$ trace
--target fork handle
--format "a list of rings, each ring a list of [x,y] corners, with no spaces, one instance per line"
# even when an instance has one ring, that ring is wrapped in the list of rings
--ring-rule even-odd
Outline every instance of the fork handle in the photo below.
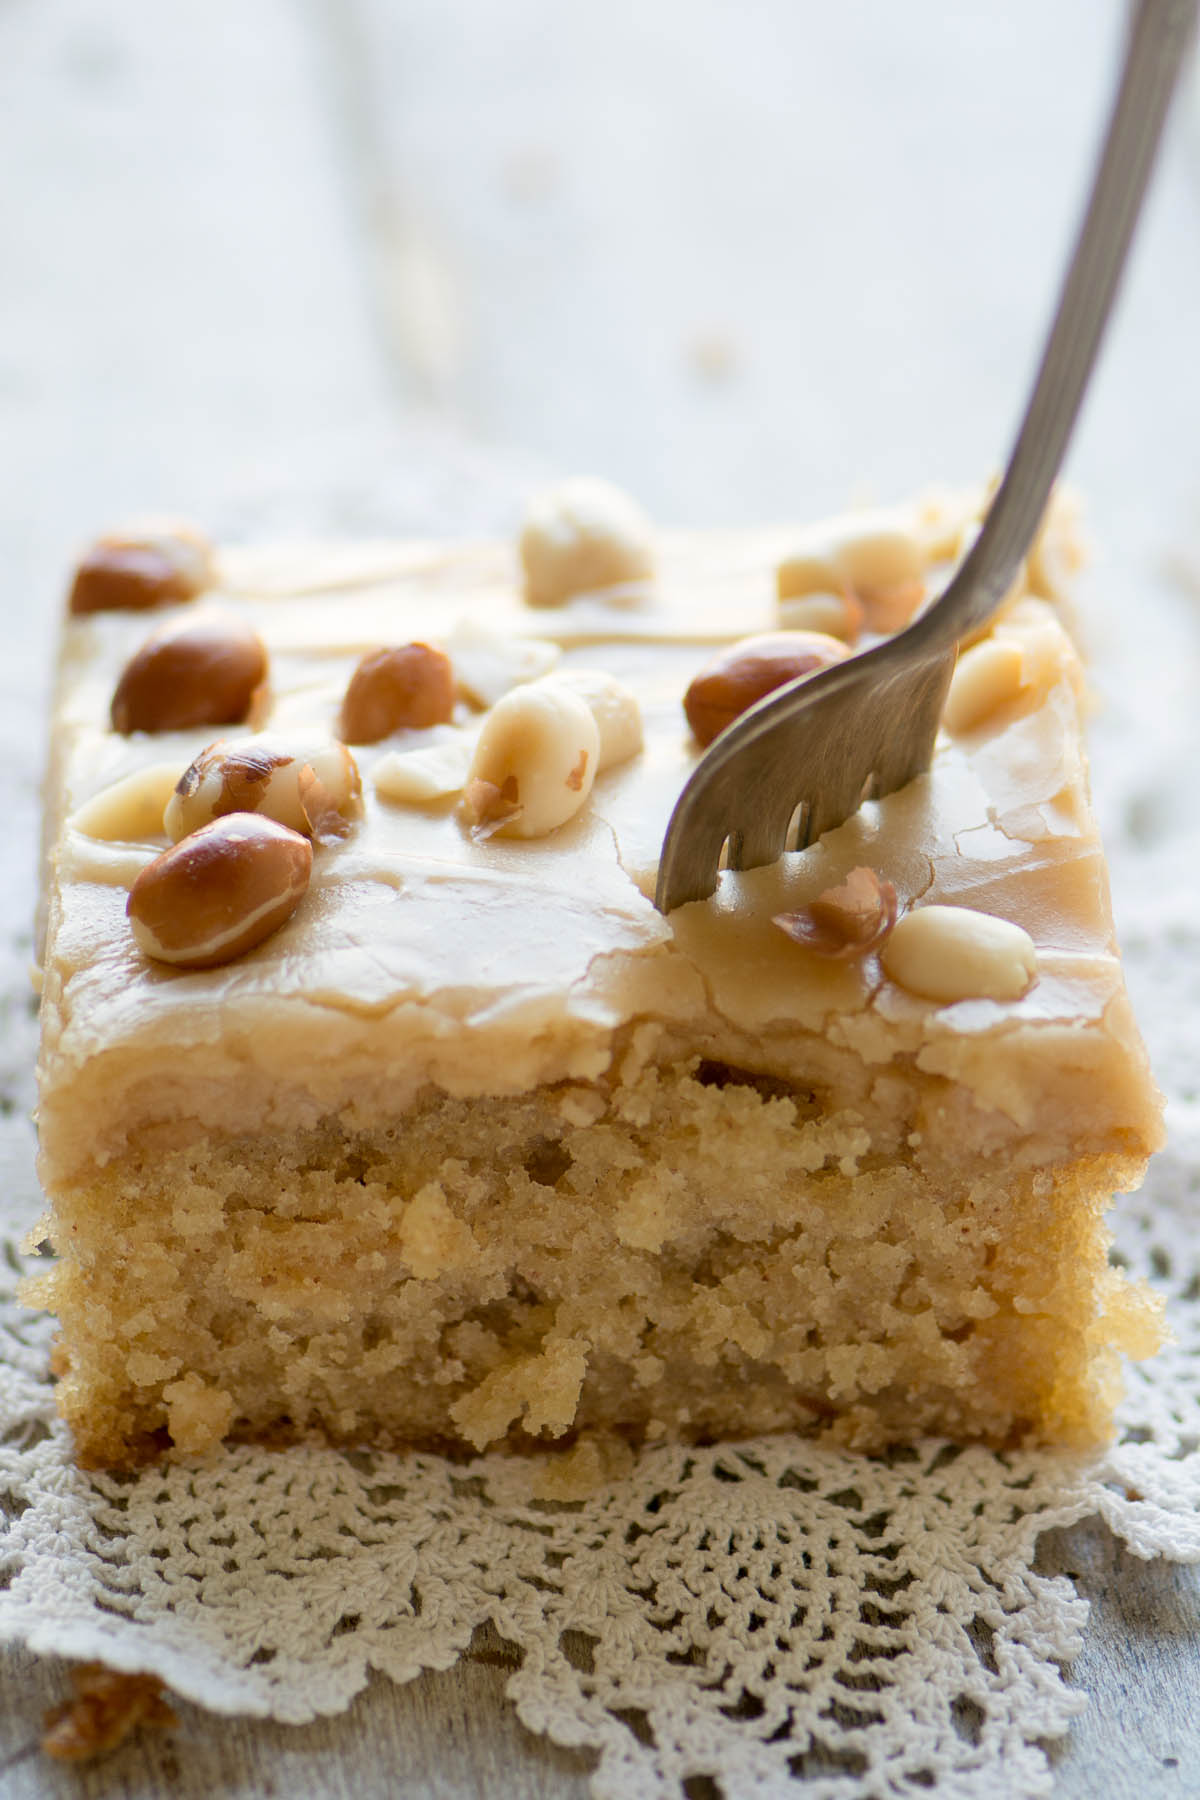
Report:
[[[987,620],[1003,600],[1034,537],[1067,448],[1118,285],[1188,41],[1196,21],[1199,0],[1138,0],[1130,29],[1120,83],[1084,217],[1030,399],[1007,468],[977,540],[943,595],[904,633],[911,647],[941,652]]]

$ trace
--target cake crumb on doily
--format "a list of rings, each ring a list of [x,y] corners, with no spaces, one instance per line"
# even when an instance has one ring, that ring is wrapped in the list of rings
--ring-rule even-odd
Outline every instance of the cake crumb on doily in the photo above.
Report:
[[[177,1723],[175,1712],[163,1697],[164,1683],[156,1675],[117,1671],[97,1661],[77,1664],[71,1671],[74,1695],[46,1712],[41,1749],[57,1760],[77,1762],[93,1759],[118,1747],[139,1727],[165,1727]]]

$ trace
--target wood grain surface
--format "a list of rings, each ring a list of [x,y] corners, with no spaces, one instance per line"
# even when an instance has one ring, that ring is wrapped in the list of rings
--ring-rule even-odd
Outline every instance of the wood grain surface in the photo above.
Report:
[[[1001,455],[1060,259],[1120,27],[1118,0],[822,5],[813,0],[649,0],[637,5],[459,0],[4,0],[0,7],[0,238],[8,252],[0,297],[0,602],[10,650],[0,670],[0,752],[20,776],[15,819],[32,861],[38,711],[68,548],[115,517],[161,509],[224,518],[238,493],[286,483],[298,461],[344,487],[389,432],[427,433],[431,459],[446,430],[624,481],[661,517],[692,524],[770,519],[897,493],[938,475],[971,479]],[[13,1652],[0,1657],[0,1795],[5,1800],[252,1796],[582,1797],[590,1760],[530,1738],[502,1698],[513,1650],[483,1633],[460,1668],[398,1688],[376,1679],[347,1715],[301,1728],[212,1718],[184,1705],[173,1733],[136,1740],[91,1770],[56,1768],[36,1750],[42,1712],[67,1690],[64,1666]],[[1193,97],[1175,127],[1140,253],[1071,468],[1104,523],[1109,581],[1151,580],[1199,522],[1200,110]],[[1200,1795],[1200,1585],[1194,1572],[1132,1560],[1100,1527],[1082,1526],[1044,1542],[1044,1568],[1074,1574],[1094,1610],[1085,1650],[1067,1678],[1090,1697],[1089,1710],[1049,1753],[1062,1800]],[[0,883],[0,924],[23,930],[28,884]]]

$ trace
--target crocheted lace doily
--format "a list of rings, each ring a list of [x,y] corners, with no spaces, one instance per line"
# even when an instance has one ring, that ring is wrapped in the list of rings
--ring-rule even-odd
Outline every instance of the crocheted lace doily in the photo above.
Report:
[[[1191,886],[1200,864],[1200,830],[1171,801],[1173,769],[1196,766],[1200,735],[1181,676],[1165,692],[1161,669],[1194,667],[1196,625],[1181,591],[1160,590],[1156,666],[1129,649],[1096,739],[1098,782],[1131,984],[1170,1104],[1172,1141],[1138,1198],[1119,1207],[1117,1255],[1167,1294],[1175,1341],[1156,1361],[1131,1371],[1125,1430],[1103,1455],[1001,1454],[929,1441],[886,1460],[866,1460],[788,1437],[712,1449],[654,1448],[579,1499],[555,1499],[545,1464],[495,1456],[456,1466],[431,1457],[236,1448],[206,1467],[162,1467],[131,1477],[82,1474],[73,1467],[46,1371],[52,1324],[15,1304],[19,1239],[39,1210],[28,1121],[34,1029],[27,993],[27,896],[3,899],[7,939],[4,980],[0,1358],[0,1642],[158,1672],[175,1690],[214,1710],[301,1721],[346,1707],[374,1668],[400,1681],[453,1663],[485,1620],[524,1652],[508,1692],[529,1729],[599,1753],[593,1792],[626,1800],[678,1800],[702,1774],[739,1796],[780,1793],[799,1774],[813,1796],[1045,1793],[1051,1784],[1040,1742],[1062,1733],[1087,1700],[1063,1681],[1060,1667],[1079,1651],[1087,1610],[1068,1579],[1034,1572],[1036,1540],[1046,1530],[1098,1514],[1137,1556],[1200,1561],[1200,1252],[1190,1224],[1200,1190],[1200,930]],[[425,495],[418,515],[384,518],[393,529],[441,522],[436,496]],[[471,524],[509,523],[505,504],[474,507]],[[22,800],[32,842],[33,775]]]

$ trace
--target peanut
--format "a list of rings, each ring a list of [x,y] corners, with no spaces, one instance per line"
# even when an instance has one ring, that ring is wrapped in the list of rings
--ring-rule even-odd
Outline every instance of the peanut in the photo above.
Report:
[[[596,773],[629,760],[643,748],[643,730],[639,702],[633,690],[613,675],[595,669],[563,670],[557,679],[585,700],[597,724],[600,740]]]
[[[163,827],[175,843],[214,819],[234,812],[258,813],[302,833],[319,838],[345,835],[351,820],[361,812],[361,782],[355,760],[345,745],[336,741],[293,743],[281,738],[262,736],[234,744],[221,739],[205,748],[182,775],[164,809]]]
[[[819,593],[778,600],[776,610],[777,622],[782,629],[812,631],[836,638],[850,645],[855,645],[862,629],[864,616],[862,604],[851,592],[847,591],[841,594]]]
[[[381,757],[374,770],[375,790],[381,799],[401,804],[427,805],[462,791],[466,783],[472,755],[472,746],[468,733],[449,728],[433,741],[410,750],[390,752]]]
[[[267,652],[259,636],[236,615],[213,608],[176,621],[150,636],[130,660],[120,678],[111,705],[112,729],[124,734],[189,729],[200,725],[241,723],[247,718],[255,692],[266,678]]]
[[[586,802],[594,781],[599,758],[600,732],[591,710],[583,698],[553,676],[509,691],[487,715],[477,742],[464,796],[467,816],[478,830],[523,838],[542,837],[568,821]]]
[[[68,824],[85,835],[98,840],[131,843],[158,836],[163,830],[163,810],[175,785],[178,763],[157,763],[135,771],[100,791],[78,808],[69,818]]]
[[[518,544],[525,580],[525,599],[530,606],[549,607],[562,605],[572,596],[645,580],[653,573],[652,531],[647,517],[631,498],[614,485],[596,478],[574,478],[538,494],[529,506]]]
[[[142,610],[191,599],[215,582],[211,544],[196,529],[187,524],[166,522],[103,535],[83,554],[76,568],[68,600],[68,609],[74,616],[105,610]]]
[[[967,907],[932,904],[911,911],[896,924],[881,953],[881,963],[891,979],[914,994],[948,1004],[974,997],[1010,1002],[1024,996],[1037,978],[1037,953],[1032,939],[1022,928],[1006,920]]]
[[[859,867],[851,871],[843,883],[822,892],[812,903],[795,913],[776,915],[773,922],[796,942],[828,958],[861,957],[880,946],[896,926],[898,905],[894,884],[881,879],[873,868]]]
[[[718,653],[693,679],[684,696],[684,710],[695,737],[705,747],[756,701],[796,678],[817,672],[846,658],[847,646],[834,638],[813,632],[778,632],[745,638]]]
[[[777,592],[780,603],[812,595],[846,590],[862,604],[869,629],[880,634],[895,631],[906,625],[924,597],[926,553],[918,533],[882,514],[874,519],[839,522],[830,527],[825,537],[785,559],[777,568]]]
[[[339,736],[349,744],[372,744],[401,729],[424,729],[451,720],[455,698],[455,679],[452,664],[443,651],[420,641],[401,646],[378,648],[363,657],[352,674],[341,708]]]
[[[292,915],[308,887],[313,855],[310,840],[259,814],[231,813],[213,821],[164,852],[141,871],[130,890],[127,912],[135,940],[148,957],[177,966],[198,969],[225,964],[263,941]]]
[[[1023,656],[1020,644],[1014,640],[994,637],[982,640],[960,653],[943,709],[943,722],[950,733],[959,734],[970,731],[1017,698],[1023,684]]]

